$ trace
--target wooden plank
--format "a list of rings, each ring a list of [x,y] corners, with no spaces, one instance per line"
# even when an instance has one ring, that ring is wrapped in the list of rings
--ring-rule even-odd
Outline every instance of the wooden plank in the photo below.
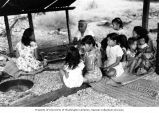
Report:
[[[63,96],[67,96],[75,93],[80,90],[85,89],[89,87],[89,85],[85,84],[84,83],[81,87],[77,88],[70,88],[72,89],[64,87],[63,87],[60,89],[53,91],[50,92],[39,96],[34,96],[29,99],[21,101],[22,102],[13,103],[15,104],[9,106],[15,106],[13,107],[18,106],[24,107],[27,106],[31,107],[35,106],[33,107],[38,106],[36,107],[41,106],[52,101],[54,101]]]
[[[158,64],[159,60],[159,22],[158,24],[157,37],[157,47],[156,60],[156,67],[155,71],[159,76],[159,62]]]
[[[68,32],[69,44],[71,41],[71,34],[69,24],[69,14],[68,10],[64,10],[66,11],[66,16],[67,28]]]
[[[13,54],[13,49],[11,37],[10,29],[9,25],[8,18],[7,16],[4,16],[4,20],[6,28],[7,36],[8,43],[9,49],[10,54]]]
[[[143,11],[142,22],[142,26],[147,29],[148,29],[148,26],[149,14],[150,0],[144,0],[143,3],[144,1],[143,6]]]

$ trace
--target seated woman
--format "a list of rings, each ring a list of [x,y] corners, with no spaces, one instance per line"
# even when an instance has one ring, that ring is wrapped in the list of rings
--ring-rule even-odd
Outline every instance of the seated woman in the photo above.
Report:
[[[131,69],[132,67],[132,73],[134,73],[138,75],[146,73],[150,71],[150,69],[153,69],[154,65],[154,55],[152,50],[148,44],[148,38],[144,37],[139,37],[138,46],[137,53],[134,61],[133,62]]]
[[[84,50],[84,57],[83,57],[85,65],[84,71],[84,75],[85,81],[83,81],[89,83],[93,82],[97,82],[101,80],[102,78],[102,73],[100,69],[102,63],[101,60],[101,53],[96,44],[94,38],[90,35],[85,36],[82,40],[82,43],[81,43]]]
[[[34,39],[33,40],[34,35],[33,33],[33,29],[29,28],[27,28],[24,32],[21,40],[18,44],[17,42],[16,49],[16,58],[13,58],[11,59],[7,62],[5,67],[4,68],[3,73],[6,73],[12,76],[19,76],[21,74],[27,73],[34,74],[34,71],[38,71],[43,69],[44,65],[46,65],[46,62],[41,62],[37,60],[37,45]]]

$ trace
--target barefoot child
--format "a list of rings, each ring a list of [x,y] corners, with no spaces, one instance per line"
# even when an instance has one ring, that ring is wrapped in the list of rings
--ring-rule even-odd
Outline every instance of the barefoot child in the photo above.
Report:
[[[102,63],[101,60],[101,53],[97,46],[95,41],[93,37],[90,35],[85,36],[82,40],[82,45],[84,49],[84,62],[86,67],[85,68],[84,79],[85,77],[85,82],[89,83],[93,82],[97,82],[101,80],[102,78],[102,73],[100,69]]]
[[[135,58],[137,51],[137,42],[136,38],[132,38],[134,37],[128,39],[128,46],[129,44],[128,49],[126,55],[126,59],[127,63],[126,64],[126,69],[129,71],[127,72],[132,72],[131,66],[133,62],[135,59]]]
[[[118,77],[122,75],[124,71],[121,61],[123,54],[124,54],[122,48],[117,44],[118,36],[117,37],[116,33],[110,33],[112,34],[108,34],[108,45],[106,49],[106,53],[108,58],[106,62],[105,63],[104,70],[106,71],[106,75],[112,78],[113,77]]]
[[[62,75],[61,77],[61,81],[62,79],[66,87],[71,88],[75,87],[79,87],[83,84],[84,80],[82,73],[82,71],[85,65],[84,64],[82,60],[81,59],[78,49],[74,47],[70,47],[70,49],[69,49],[66,57],[65,64],[63,68],[63,69],[60,70],[60,74]]]

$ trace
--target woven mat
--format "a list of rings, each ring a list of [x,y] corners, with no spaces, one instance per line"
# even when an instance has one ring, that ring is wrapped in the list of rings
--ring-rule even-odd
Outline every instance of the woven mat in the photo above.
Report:
[[[123,86],[121,87],[115,87],[108,85],[106,85],[107,79],[102,79],[100,82],[96,83],[92,83],[90,84],[94,90],[98,91],[99,92],[107,94],[112,97],[123,101],[128,104],[132,106],[140,106],[144,107],[153,106],[159,106],[158,91],[159,93],[159,83],[151,83],[153,82],[148,80],[142,79],[138,80],[131,83]]]

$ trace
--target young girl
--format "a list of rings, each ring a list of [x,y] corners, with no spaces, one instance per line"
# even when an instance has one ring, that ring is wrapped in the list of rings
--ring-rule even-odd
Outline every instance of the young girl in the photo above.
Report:
[[[101,53],[99,49],[97,48],[94,38],[90,35],[85,36],[82,40],[82,45],[84,49],[84,62],[86,67],[85,68],[84,79],[85,77],[85,82],[89,83],[94,82],[100,81],[102,77],[102,74],[100,68],[102,63],[101,60]]]
[[[119,35],[117,39],[118,39],[118,43],[122,49],[124,54],[121,60],[121,62],[125,62],[126,60],[126,52],[128,48],[128,46],[127,37],[124,35]]]
[[[106,62],[105,61],[105,66],[104,70],[106,71],[107,76],[112,77],[118,77],[122,75],[124,71],[121,61],[123,54],[124,54],[121,47],[117,44],[118,36],[117,37],[116,33],[110,33],[112,34],[108,34],[108,45],[106,49],[107,58],[108,58]]]
[[[126,66],[126,70],[127,69],[129,73],[131,73],[133,68],[131,67],[133,66],[131,66],[133,62],[135,59],[135,58],[137,51],[137,42],[136,38],[132,38],[134,37],[128,39],[128,41],[129,49],[127,50],[126,57],[127,62]]]
[[[122,20],[118,17],[112,20],[113,29],[117,32],[116,33],[120,35],[121,34],[125,34],[125,32],[123,28],[123,24]]]
[[[70,47],[70,49],[69,49],[66,57],[65,64],[62,70],[60,70],[60,74],[62,75],[61,78],[62,76],[61,81],[62,79],[66,87],[71,88],[75,87],[79,87],[83,84],[84,80],[82,73],[82,71],[85,65],[84,64],[82,60],[81,59],[78,49],[74,47]]]

